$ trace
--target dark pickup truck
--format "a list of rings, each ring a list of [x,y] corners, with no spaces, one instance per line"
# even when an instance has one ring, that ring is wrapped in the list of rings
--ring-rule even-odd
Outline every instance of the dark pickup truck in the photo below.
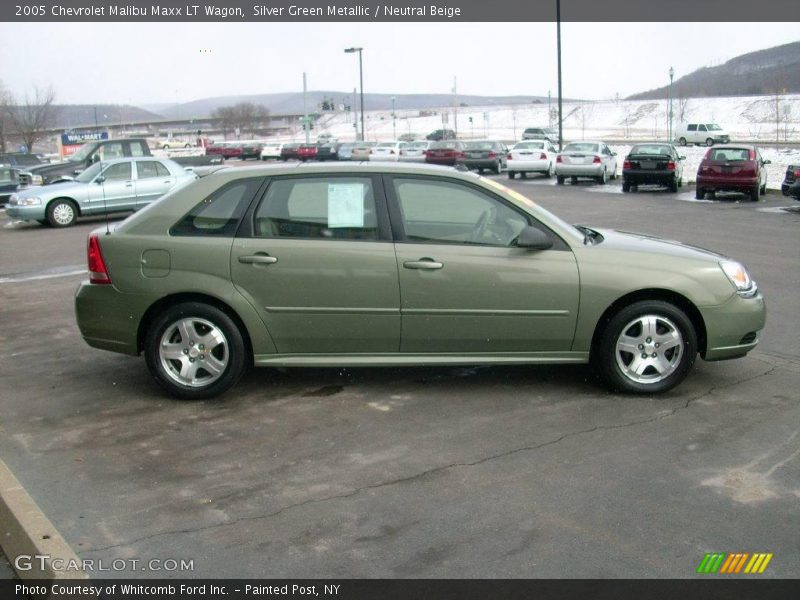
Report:
[[[39,185],[45,185],[72,178],[96,162],[116,158],[150,156],[152,154],[146,140],[141,138],[88,141],[75,153],[62,162],[34,166],[20,170],[18,174],[20,186]],[[186,157],[170,157],[176,162],[186,167],[193,166],[203,166],[221,164],[222,158],[218,156],[188,156]]]

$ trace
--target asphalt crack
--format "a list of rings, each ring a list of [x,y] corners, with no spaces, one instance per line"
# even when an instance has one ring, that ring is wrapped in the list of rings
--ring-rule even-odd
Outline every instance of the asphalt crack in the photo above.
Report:
[[[356,488],[348,492],[319,498],[312,498],[285,506],[269,513],[239,517],[233,520],[199,527],[179,529],[159,532],[117,544],[84,550],[81,552],[88,554],[128,546],[163,536],[195,533],[276,517],[288,511],[310,505],[353,497],[363,492],[420,480],[451,469],[473,467],[521,453],[534,451],[555,445],[567,439],[592,433],[598,431],[623,429],[653,423],[672,417],[680,411],[688,409],[692,403],[711,395],[717,391],[742,384],[753,380],[768,376],[779,367],[774,365],[767,371],[722,385],[713,386],[697,396],[688,398],[684,403],[649,418],[636,420],[620,424],[606,425],[597,425],[590,428],[565,433],[556,438],[539,444],[523,446],[492,455],[470,462],[457,462],[439,466],[411,475]]]

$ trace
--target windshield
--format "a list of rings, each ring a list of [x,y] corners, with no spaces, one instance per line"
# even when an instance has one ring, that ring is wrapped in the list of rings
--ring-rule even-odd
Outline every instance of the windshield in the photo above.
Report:
[[[522,142],[516,144],[512,149],[544,149],[544,142]]]
[[[577,153],[597,153],[599,149],[597,144],[587,143],[571,143],[566,146],[563,151],[564,153],[568,153],[572,152]]]
[[[671,154],[669,146],[658,144],[643,144],[641,145],[635,145],[630,152],[631,155],[662,155],[667,156]]]
[[[489,141],[485,141],[483,142],[469,142],[465,145],[467,149],[474,150],[492,150],[494,146],[494,143]]]
[[[393,142],[386,142],[382,143],[378,143],[377,148],[394,148],[397,144]]]
[[[96,144],[90,144],[92,143],[83,145],[77,152],[66,158],[67,161],[74,162],[81,162],[85,161],[88,157],[96,148]]]
[[[721,131],[722,129],[719,125],[715,124],[711,123],[713,124],[707,124],[706,126],[709,131]]]
[[[89,183],[100,173],[103,163],[97,162],[79,174],[74,180],[84,183]]]
[[[455,149],[460,147],[460,143],[453,141],[439,141],[441,142],[436,142],[429,147],[432,149]]]

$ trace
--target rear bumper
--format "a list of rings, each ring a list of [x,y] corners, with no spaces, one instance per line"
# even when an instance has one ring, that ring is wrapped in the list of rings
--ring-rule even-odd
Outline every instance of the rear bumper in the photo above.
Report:
[[[393,155],[377,154],[370,154],[368,161],[385,162],[398,162],[399,155],[395,154]]]
[[[458,159],[457,164],[463,165],[469,169],[493,169],[497,166],[499,159],[495,158],[496,159]]]
[[[604,168],[602,164],[576,165],[570,165],[562,163],[556,163],[555,171],[557,175],[561,176],[576,177],[601,177]]]
[[[784,196],[790,196],[796,199],[800,200],[800,180],[796,180],[792,183],[788,183],[784,182],[781,187],[781,191]]]
[[[634,185],[641,184],[659,184],[666,185],[672,182],[675,178],[675,171],[657,170],[623,170],[623,180]]]
[[[719,306],[699,308],[705,324],[707,333],[706,350],[702,358],[708,361],[723,360],[741,357],[745,355],[758,344],[760,332],[764,329],[766,318],[766,305],[763,297],[760,292],[753,298],[743,298],[736,294],[727,302]]]
[[[509,159],[507,162],[507,168],[509,171],[520,172],[534,171],[547,172],[549,167],[549,161],[543,160],[521,160]]]
[[[426,157],[425,162],[431,164],[440,165],[453,166],[457,163],[455,158],[436,158]]]
[[[696,182],[696,187],[701,188],[707,191],[733,191],[748,192],[760,185],[759,179],[750,177],[746,178],[715,177],[703,176],[698,175]]]

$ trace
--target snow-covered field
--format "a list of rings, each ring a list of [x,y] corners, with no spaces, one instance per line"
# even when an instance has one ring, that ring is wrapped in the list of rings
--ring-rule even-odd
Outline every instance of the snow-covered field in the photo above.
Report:
[[[682,120],[718,123],[727,130],[733,140],[757,141],[764,157],[772,162],[768,167],[768,187],[779,188],[788,164],[800,164],[800,94],[779,96],[723,97],[681,100],[673,99],[673,128]],[[642,140],[667,140],[667,100],[639,101],[609,100],[592,102],[564,102],[564,140],[599,139],[608,140],[621,161],[634,142]],[[520,139],[524,128],[548,126],[557,121],[557,107],[554,101],[549,112],[547,103],[526,105],[470,107],[458,107],[457,112],[459,138],[493,138],[510,142]],[[413,134],[421,138],[435,129],[445,128],[454,129],[454,107],[450,106],[422,111],[397,109],[394,124],[391,111],[366,111],[365,116],[366,139],[371,140],[390,140],[396,135]],[[329,133],[341,141],[353,140],[355,136],[354,114],[340,112],[321,116],[314,129],[312,140],[322,133]],[[686,158],[683,181],[692,182],[706,148],[691,146],[679,148]],[[284,141],[302,141],[304,134],[298,130]],[[793,147],[775,146],[776,136],[779,141],[798,144]],[[780,116],[776,133],[776,111]]]

